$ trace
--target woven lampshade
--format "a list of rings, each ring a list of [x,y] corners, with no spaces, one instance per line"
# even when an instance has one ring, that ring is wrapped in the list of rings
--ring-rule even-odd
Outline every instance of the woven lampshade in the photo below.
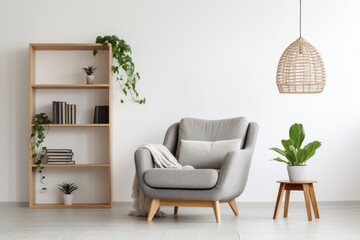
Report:
[[[300,94],[307,93],[320,93],[323,91],[326,81],[324,64],[319,52],[308,42],[303,37],[299,37],[298,39],[288,46],[282,55],[279,61],[277,71],[276,82],[280,93]]]

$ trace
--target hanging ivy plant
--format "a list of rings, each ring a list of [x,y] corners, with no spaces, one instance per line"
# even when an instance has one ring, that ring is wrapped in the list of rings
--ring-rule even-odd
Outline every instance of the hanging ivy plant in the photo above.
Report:
[[[48,124],[51,123],[46,113],[35,114],[35,120],[34,124],[32,128],[31,139],[31,145],[32,157],[33,161],[36,166],[32,168],[33,173],[34,172],[38,171],[40,174],[41,192],[46,192],[47,190],[46,186],[44,182],[45,177],[43,174],[43,166],[41,166],[42,163],[45,158],[46,151],[46,147],[43,146],[43,142],[46,136],[47,132],[45,128],[45,127],[48,128]]]
[[[96,42],[105,45],[112,44],[112,56],[116,61],[113,62],[112,71],[116,77],[116,81],[118,82],[121,89],[125,96],[130,95],[134,102],[141,104],[146,104],[146,98],[140,98],[137,89],[137,83],[140,79],[140,76],[138,72],[135,72],[135,66],[132,60],[131,55],[132,52],[130,46],[123,40],[114,35],[108,35],[104,36],[99,36],[96,38]],[[94,49],[93,53],[94,57],[98,51]],[[120,102],[122,103],[125,101],[121,98]]]

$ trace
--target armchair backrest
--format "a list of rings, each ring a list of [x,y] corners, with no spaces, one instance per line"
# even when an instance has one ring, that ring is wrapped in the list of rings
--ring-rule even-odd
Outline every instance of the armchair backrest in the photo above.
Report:
[[[190,118],[185,118],[169,127],[166,133],[164,141],[164,145],[178,158],[179,154],[179,150],[181,145],[181,140],[213,141],[239,139],[239,138],[243,140],[243,145],[242,143],[241,148],[253,148],[253,143],[252,145],[250,140],[248,143],[248,137],[252,138],[249,134],[250,125],[247,120],[243,117],[239,117],[235,118],[218,120],[206,120]]]

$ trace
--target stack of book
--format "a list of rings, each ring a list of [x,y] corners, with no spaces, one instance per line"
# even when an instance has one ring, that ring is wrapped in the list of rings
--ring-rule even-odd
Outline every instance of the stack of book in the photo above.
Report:
[[[94,123],[97,124],[105,124],[109,123],[109,106],[95,106],[94,119]]]
[[[76,124],[76,105],[74,104],[67,104],[66,102],[62,101],[53,101],[52,103],[53,117],[53,123],[56,124]]]
[[[53,165],[62,164],[75,164],[75,161],[73,161],[73,156],[74,154],[71,149],[47,149],[46,152],[47,164]]]

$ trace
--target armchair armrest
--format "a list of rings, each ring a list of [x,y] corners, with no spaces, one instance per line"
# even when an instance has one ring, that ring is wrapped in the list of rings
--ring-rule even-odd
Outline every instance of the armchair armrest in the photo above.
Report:
[[[136,150],[134,157],[135,161],[136,173],[139,183],[142,184],[144,183],[143,176],[144,173],[148,170],[154,167],[153,164],[153,159],[151,154],[149,150],[148,149],[140,148]]]
[[[240,150],[229,152],[226,156],[221,166],[217,187],[221,189],[223,193],[222,196],[225,199],[231,199],[239,196],[243,191],[246,185],[247,180],[252,158],[253,153],[252,149],[243,149],[245,150]]]

